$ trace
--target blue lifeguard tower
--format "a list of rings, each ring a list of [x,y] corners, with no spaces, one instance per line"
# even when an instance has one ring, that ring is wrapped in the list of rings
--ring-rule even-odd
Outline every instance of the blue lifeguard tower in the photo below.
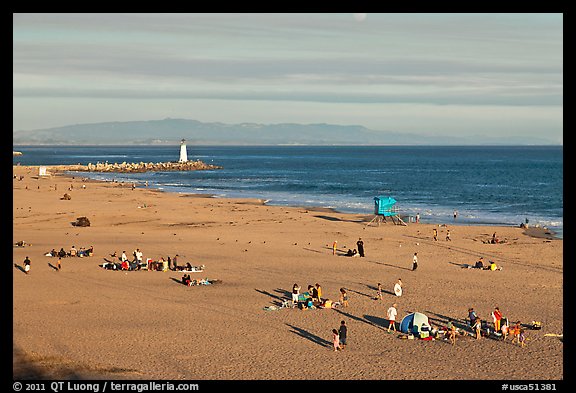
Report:
[[[389,196],[378,196],[374,198],[374,218],[367,224],[369,225],[375,222],[379,225],[382,221],[387,221],[387,217],[391,217],[390,218],[394,224],[408,225],[400,218],[399,211],[396,205],[397,201],[393,197]]]

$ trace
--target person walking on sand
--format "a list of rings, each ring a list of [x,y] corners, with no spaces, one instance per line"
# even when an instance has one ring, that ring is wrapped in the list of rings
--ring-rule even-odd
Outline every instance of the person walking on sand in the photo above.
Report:
[[[339,341],[341,350],[344,350],[347,344],[347,329],[346,322],[342,319],[341,324],[338,332],[339,336]]]
[[[376,295],[374,299],[375,300],[381,300],[383,299],[382,294],[382,286],[380,282],[378,282],[377,286],[377,290]]]
[[[388,308],[387,313],[387,318],[389,321],[388,329],[387,332],[390,333],[391,329],[395,331],[393,332],[396,332],[395,323],[395,319],[397,315],[397,308],[396,310],[397,304],[395,303],[390,307]]]
[[[413,262],[412,271],[415,271],[417,269],[418,265],[418,261],[417,252],[415,252],[413,256]]]
[[[57,261],[57,271],[60,271],[61,269],[61,258],[59,257]]]
[[[333,255],[336,255],[337,246],[337,242],[336,239],[333,243],[332,247],[333,251]]]
[[[28,256],[26,256],[26,257],[23,263],[24,263],[24,270],[26,274],[29,274],[31,266],[31,262]]]
[[[451,241],[450,235],[450,231],[451,230],[447,229],[446,237],[446,241]]]
[[[334,329],[332,331],[333,339],[333,343],[334,351],[337,351],[341,349],[339,339],[339,335],[338,330]]]
[[[365,257],[364,250],[364,244],[361,238],[359,238],[359,240],[357,242],[358,254],[359,252],[360,257]]]
[[[436,241],[437,241],[437,239],[438,233],[436,228],[434,228],[433,231],[433,240]]]

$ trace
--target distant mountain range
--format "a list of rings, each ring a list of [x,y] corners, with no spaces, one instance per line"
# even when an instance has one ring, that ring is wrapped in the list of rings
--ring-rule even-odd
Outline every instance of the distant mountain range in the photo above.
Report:
[[[176,119],[169,118],[161,120],[94,123],[92,124],[80,124],[44,129],[17,131],[13,132],[13,145],[117,145],[174,144],[185,138],[190,144],[203,145],[282,145],[286,144],[303,145],[519,145],[544,145],[557,144],[545,139],[526,137],[504,137],[500,138],[481,136],[460,137],[448,136],[431,136],[383,131],[375,131],[359,125],[301,124],[286,123],[280,124],[261,124],[253,123],[227,124],[215,122],[207,123],[189,119]]]

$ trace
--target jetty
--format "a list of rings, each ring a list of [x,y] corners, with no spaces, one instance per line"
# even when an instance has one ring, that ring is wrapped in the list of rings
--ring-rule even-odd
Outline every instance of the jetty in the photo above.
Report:
[[[111,164],[107,162],[103,163],[97,162],[96,164],[88,163],[88,165],[56,165],[51,167],[52,169],[85,172],[98,172],[121,173],[139,173],[157,171],[186,171],[222,169],[222,166],[207,164],[199,160],[194,161],[178,162],[161,162],[157,163],[149,162],[130,163],[124,162]]]

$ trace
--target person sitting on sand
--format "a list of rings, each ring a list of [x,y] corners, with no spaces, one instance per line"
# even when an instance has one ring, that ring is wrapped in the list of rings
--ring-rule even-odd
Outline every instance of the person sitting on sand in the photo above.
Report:
[[[357,252],[356,249],[348,249],[347,254],[346,252],[346,256],[351,257],[356,256]]]
[[[58,256],[62,258],[67,256],[67,254],[63,248],[60,248],[62,249],[58,252]]]
[[[187,261],[186,266],[186,270],[188,271],[192,271],[192,266],[189,261],[188,263]]]
[[[188,286],[190,286],[191,280],[191,278],[189,274],[184,274],[182,277],[182,283]]]
[[[480,258],[476,263],[474,267],[480,269],[484,269],[483,257],[480,257]]]
[[[494,232],[491,240],[491,244],[495,244],[499,243],[499,239],[496,236],[496,232]]]
[[[310,296],[308,299],[307,297],[305,304],[304,309],[313,309],[315,308],[313,300]]]
[[[80,257],[84,257],[88,255],[87,254],[86,251],[84,247],[81,247],[77,252],[76,256]]]
[[[123,270],[127,270],[125,271],[131,270],[130,267],[128,260],[126,260],[121,263],[121,269]]]
[[[69,255],[71,257],[73,257],[77,256],[77,251],[74,245],[73,245],[70,250]]]
[[[348,302],[348,295],[346,290],[344,289],[346,288],[340,288],[340,303],[341,303],[343,307],[348,307],[349,303]]]
[[[29,273],[31,266],[31,262],[28,256],[27,255],[23,263],[24,265],[24,270],[26,274],[30,274]]]
[[[498,268],[495,262],[494,261],[490,261],[490,264],[488,268],[489,270],[494,271],[498,269]]]

